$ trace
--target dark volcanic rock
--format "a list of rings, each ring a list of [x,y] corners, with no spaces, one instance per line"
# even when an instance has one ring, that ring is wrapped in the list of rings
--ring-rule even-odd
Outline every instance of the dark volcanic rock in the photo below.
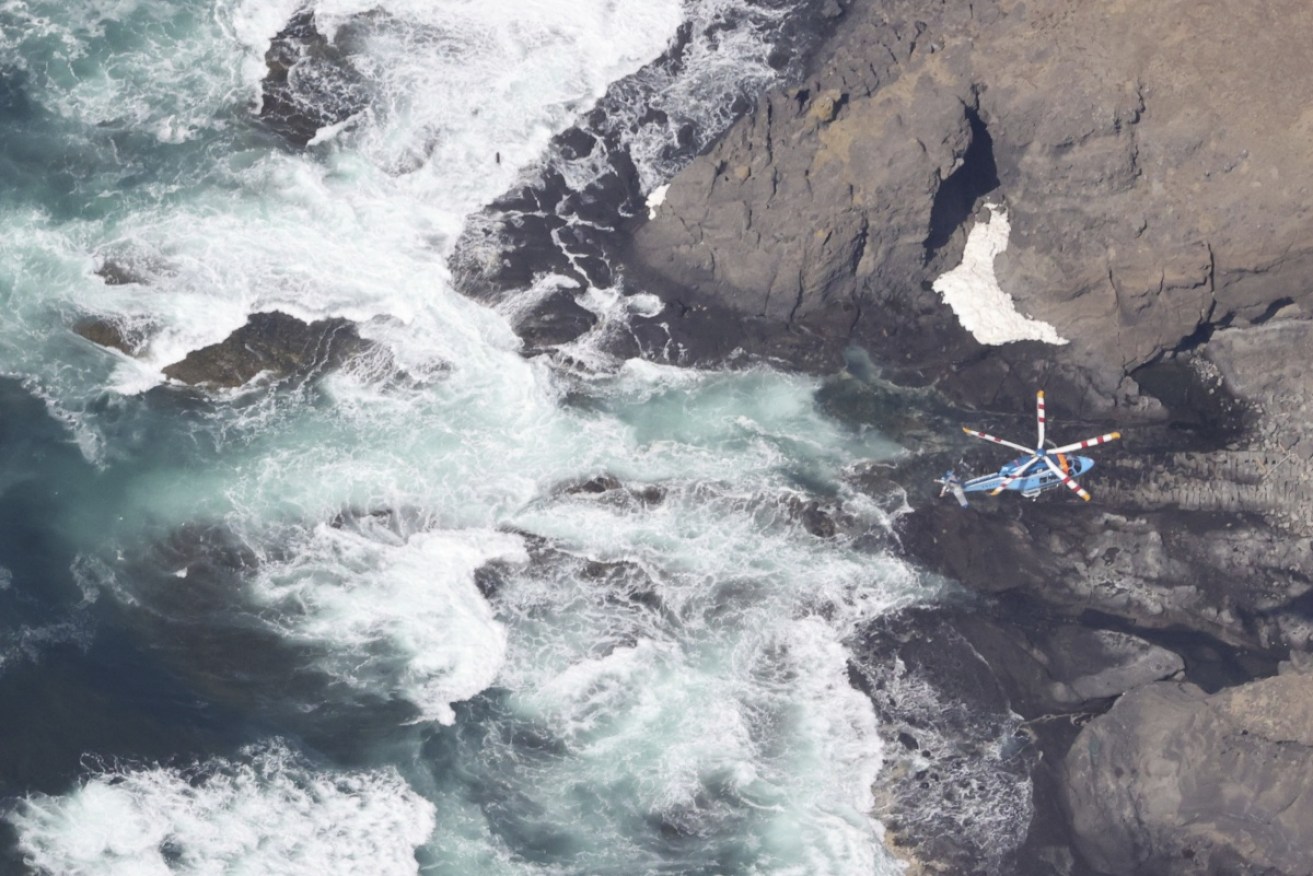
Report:
[[[252,314],[246,325],[234,332],[223,342],[194,351],[181,361],[165,367],[166,376],[184,383],[221,387],[241,386],[258,375],[265,374],[273,378],[305,377],[338,367],[375,347],[371,342],[360,338],[352,322],[339,318],[320,320],[309,324],[280,312]]]
[[[848,0],[762,0],[715,13],[700,26],[694,19],[683,24],[662,56],[633,74],[612,84],[604,97],[572,127],[555,136],[539,168],[526,175],[525,183],[500,197],[468,222],[451,260],[459,290],[478,299],[499,304],[524,295],[538,277],[554,274],[603,289],[618,281],[612,269],[631,223],[645,212],[644,185],[652,186],[652,177],[667,178],[690,161],[751,105],[751,96],[738,89],[712,97],[721,85],[710,85],[698,62],[704,53],[715,52],[727,32],[751,33],[769,46],[768,63],[785,81],[799,77],[809,53],[842,20]],[[530,303],[516,324],[529,352],[577,337],[592,326],[591,320],[557,300],[544,298]],[[550,324],[547,340],[535,336],[544,322]],[[545,307],[543,317],[527,311]]]
[[[534,301],[532,306],[511,315],[512,326],[523,341],[526,352],[537,352],[575,340],[585,334],[597,324],[598,319],[596,315],[579,304],[576,299],[577,290],[565,288],[555,288],[548,294]]]
[[[1010,495],[991,510],[978,503],[966,511],[946,503],[922,507],[904,519],[904,545],[918,558],[969,586],[989,592],[1024,592],[1043,598],[1074,615],[1091,607],[1145,626],[1166,627],[1181,625],[1203,630],[1235,644],[1264,649],[1306,645],[1311,628],[1304,598],[1313,577],[1313,560],[1308,539],[1294,539],[1257,521],[1204,512],[1157,512],[1128,517],[1074,504],[1049,495],[1022,507]]]
[[[915,510],[900,521],[907,550],[921,561],[975,588],[993,592],[1024,591],[1077,613],[1091,607],[1143,626],[1166,627],[1179,624],[1209,632],[1235,644],[1267,649],[1307,648],[1313,628],[1308,602],[1313,579],[1313,485],[1305,475],[1313,450],[1313,395],[1301,359],[1272,355],[1272,350],[1300,348],[1313,339],[1313,324],[1282,321],[1271,325],[1219,331],[1203,351],[1173,360],[1173,378],[1144,381],[1162,395],[1167,424],[1127,430],[1123,441],[1097,450],[1098,465],[1085,481],[1096,497],[1087,507],[1063,494],[1045,494],[1032,504],[1010,496],[978,498],[967,513],[948,503],[932,501],[929,484],[922,482]],[[1074,427],[1060,421],[1053,426],[1064,436]],[[1105,430],[1094,424],[1081,427],[1082,435]]]
[[[270,127],[296,146],[306,146],[321,128],[344,122],[364,108],[368,101],[362,78],[351,65],[348,55],[317,29],[313,11],[307,10],[296,14],[282,31],[275,36],[266,55],[268,73],[263,82],[260,116]]]
[[[1313,18],[1298,0],[1267,4],[1174,0],[1148,7],[1130,2],[859,0],[802,84],[763,95],[730,132],[678,175],[652,221],[641,220],[625,256],[627,285],[662,297],[666,310],[632,326],[641,351],[683,363],[767,360],[823,373],[851,363],[855,344],[884,378],[904,386],[932,386],[952,403],[983,412],[959,424],[983,427],[1030,410],[1040,387],[1070,439],[1120,429],[1125,441],[1097,451],[1089,506],[1066,495],[980,497],[967,511],[935,498],[931,479],[950,466],[988,471],[1007,457],[942,443],[934,417],[904,417],[890,394],[866,393],[858,381],[827,383],[821,403],[906,434],[923,451],[919,458],[852,477],[875,496],[904,492],[913,510],[899,521],[902,544],[911,557],[980,591],[1036,599],[1055,618],[1053,631],[1011,628],[970,640],[994,679],[963,662],[987,736],[998,712],[989,691],[1009,687],[1016,709],[1103,709],[1111,695],[1178,665],[1169,655],[1110,630],[1084,631],[1079,618],[1175,635],[1182,628],[1270,656],[1309,649],[1313,631],[1313,383],[1308,372],[1313,164],[1307,162],[1309,66],[1300,62],[1313,38]],[[1304,742],[1285,737],[1232,745],[1262,732],[1204,716],[1218,701],[1183,686],[1155,685],[1127,693],[1125,720],[1087,738],[1114,747],[1121,777],[1102,760],[1068,786],[1102,783],[1074,806],[1090,859],[1106,872],[1313,872],[1300,791],[1270,774],[1265,755],[1301,775]],[[1022,314],[1048,322],[1070,344],[983,345],[963,329],[931,284],[955,264],[986,200],[1005,206],[1012,235],[992,267]],[[938,842],[919,846],[951,872],[970,872],[970,832],[943,821],[922,832]],[[889,650],[929,678],[934,661],[910,634]],[[935,627],[926,634],[950,656],[974,628],[960,618],[951,635]],[[905,793],[894,808],[915,823],[916,795]],[[878,684],[870,685],[878,709],[899,721]],[[1186,778],[1191,762],[1205,764],[1205,785]],[[1022,430],[998,430],[1013,440],[1034,434],[1027,415]],[[1052,764],[1065,746],[1041,742]]]
[[[950,602],[936,607],[910,609],[872,622],[853,645],[852,681],[872,698],[881,720],[886,767],[876,783],[877,813],[893,835],[895,848],[916,864],[918,873],[1069,875],[1089,872],[1071,844],[1072,839],[1059,805],[1061,761],[1085,720],[1106,710],[1116,695],[1179,673],[1186,667],[1179,654],[1126,632],[1062,619],[1034,600]]]
[[[1210,695],[1191,684],[1158,683],[1127,694],[1105,715],[1089,723],[1075,741],[1066,763],[1064,795],[1082,851],[1098,872],[1116,876],[1216,873],[1271,876],[1313,873],[1308,837],[1313,834],[1313,799],[1307,792],[1313,761],[1313,676],[1295,670]]]
[[[1026,836],[1033,815],[1030,779],[1035,753],[1017,715],[1011,711],[1007,694],[988,665],[954,628],[948,612],[915,610],[883,618],[867,628],[853,645],[850,675],[855,685],[870,696],[878,713],[885,742],[885,767],[875,783],[876,814],[892,834],[894,848],[920,863],[924,871],[972,876],[1001,873]]]

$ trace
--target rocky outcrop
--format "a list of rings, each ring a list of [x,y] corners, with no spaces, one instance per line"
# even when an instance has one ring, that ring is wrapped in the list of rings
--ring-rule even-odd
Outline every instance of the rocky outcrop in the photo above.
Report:
[[[1216,704],[1285,676],[1214,695],[1181,682],[1141,685],[1229,647],[1250,673],[1311,644],[1313,489],[1309,481],[1313,388],[1303,367],[1313,325],[1306,321],[1313,247],[1306,233],[1313,168],[1305,159],[1309,114],[1299,101],[1313,74],[1296,62],[1313,39],[1313,22],[1295,0],[1262,5],[1210,0],[1156,4],[998,1],[968,4],[852,2],[841,27],[802,83],[764,96],[721,140],[678,176],[651,221],[638,216],[625,258],[626,283],[664,299],[662,313],[633,321],[639,350],[685,363],[731,362],[738,353],[823,373],[847,367],[849,376],[827,382],[817,400],[846,417],[903,435],[919,456],[854,474],[854,484],[878,497],[902,494],[912,510],[899,520],[900,545],[911,559],[1004,601],[1023,597],[1044,606],[1054,628],[985,634],[962,616],[950,626],[991,669],[978,691],[1002,690],[1032,725],[1045,755],[1035,775],[1035,812],[1052,812],[1061,775],[1081,842],[1063,852],[1062,825],[1038,821],[1017,853],[1020,872],[1286,872],[1309,872],[1302,823],[1281,821],[1302,803],[1265,797],[1261,752],[1294,750],[1291,742],[1230,744],[1262,735]],[[987,470],[1006,457],[943,440],[945,421],[1025,438],[1035,389],[1047,388],[1057,437],[1123,431],[1123,443],[1099,450],[1089,506],[1063,495],[982,497],[967,511],[937,500],[930,480],[951,465]],[[1012,232],[992,271],[1021,314],[1044,322],[1069,343],[983,344],[964,329],[932,284],[961,260],[967,233],[987,219],[986,201],[1005,211]],[[965,787],[941,782],[907,755],[886,774],[896,837],[951,871],[973,855],[967,833],[937,822],[917,833],[917,792],[939,803]],[[901,386],[932,386],[971,418],[900,390],[880,389],[872,375]],[[1044,715],[1091,715],[1105,709],[1127,688],[1107,718],[1096,718],[1064,761],[1077,725]],[[1214,644],[1167,648],[1138,642],[1183,631]],[[873,699],[891,725],[908,724],[869,677]],[[1185,764],[1205,762],[1212,790],[1187,783]],[[944,726],[941,734],[978,746],[977,728]],[[920,651],[910,635],[895,648],[906,668]],[[949,635],[932,623],[921,632],[950,654]],[[1206,812],[1179,808],[1186,787]],[[1225,762],[1250,770],[1223,783]],[[1251,807],[1261,817],[1254,834],[1242,823]],[[1117,753],[1090,762],[1091,743]],[[998,712],[980,706],[986,731]]]
[[[1090,722],[1077,738],[1066,761],[1063,790],[1080,850],[1099,873],[1120,876],[1211,873],[1244,874],[1305,874],[1313,871],[1313,855],[1307,843],[1313,828],[1313,801],[1306,782],[1313,760],[1313,675],[1291,669],[1280,675],[1208,695],[1194,685],[1165,682],[1141,688],[1122,697],[1107,714]]]
[[[1135,368],[1198,343],[1215,327],[1247,325],[1300,312],[1313,252],[1306,233],[1313,168],[1304,159],[1308,114],[1297,98],[1313,74],[1295,61],[1313,38],[1313,25],[1298,0],[1263,5],[1176,0],[1157,5],[998,1],[966,5],[906,0],[892,3],[854,2],[839,34],[803,86],[767,95],[720,143],[676,178],[657,217],[637,230],[630,260],[637,285],[649,284],[671,304],[663,316],[692,360],[714,359],[735,346],[812,368],[833,367],[844,344],[855,341],[893,376],[931,381],[962,399],[1020,401],[1035,378],[1066,383],[1076,408],[1104,409],[1135,394],[1126,378]],[[1051,324],[1070,344],[1060,348],[1029,342],[985,351],[959,327],[928,284],[958,260],[973,207],[986,197],[1005,204],[1013,233],[996,265],[999,281],[1023,313]],[[717,338],[726,314],[746,323],[729,341]]]
[[[1277,651],[1308,648],[1313,631],[1306,609],[1313,580],[1313,488],[1306,473],[1313,453],[1313,392],[1299,359],[1271,351],[1300,349],[1313,340],[1313,325],[1300,321],[1218,331],[1204,349],[1142,373],[1144,385],[1157,391],[1167,412],[1166,423],[1128,430],[1123,442],[1097,451],[1098,465],[1086,482],[1096,497],[1089,507],[1071,503],[1068,496],[1042,496],[1034,503],[982,498],[964,515],[955,506],[934,502],[928,484],[911,484],[920,499],[903,523],[905,547],[918,559],[976,588],[992,592],[1024,591],[1064,606],[1073,614],[1092,608],[1144,625],[1163,627],[1182,624],[1246,646]],[[999,431],[1026,435],[1033,426],[1016,420]],[[1071,426],[1055,420],[1055,434],[1068,434]]]
[[[125,320],[108,317],[94,316],[87,316],[79,319],[72,325],[72,331],[96,345],[116,350],[131,356],[141,352],[149,339],[149,334],[144,326],[133,324]]]
[[[876,787],[877,814],[890,833],[893,848],[923,874],[1075,874],[1088,872],[1070,850],[1071,838],[1059,805],[1058,768],[1080,725],[1124,692],[1184,673],[1185,663],[1177,653],[1126,631],[1086,626],[1051,615],[1039,602],[978,600],[908,610],[883,617],[866,627],[853,644],[851,678],[871,698],[880,716],[886,766]]]
[[[769,68],[787,81],[800,75],[808,55],[841,18],[846,0],[791,0],[787,3],[733,4],[728,7],[687,7],[692,17],[680,27],[663,53],[638,71],[613,83],[594,107],[553,139],[539,165],[525,170],[521,183],[469,219],[450,261],[457,287],[464,293],[507,310],[530,355],[575,339],[596,325],[597,318],[574,300],[585,284],[603,290],[619,283],[615,267],[631,222],[646,212],[645,191],[692,160],[752,105],[749,94],[728,77],[708,77],[702,58],[718,53],[727,32],[748,36],[759,44]],[[527,292],[548,276],[567,279],[548,296]],[[639,353],[627,331],[611,339],[625,356]]]
[[[265,57],[268,72],[262,84],[262,103],[259,116],[270,128],[298,147],[306,146],[321,129],[344,122],[364,108],[368,101],[363,79],[350,63],[349,54],[342,46],[331,40],[317,28],[313,11],[305,10],[296,14],[274,38]]]
[[[376,348],[374,344],[360,337],[353,323],[340,317],[307,323],[285,314],[276,312],[251,314],[246,325],[236,330],[224,341],[193,351],[182,360],[163,368],[165,376],[183,383],[228,388],[244,385],[261,374],[270,379],[303,378],[338,367]]]
[[[1026,837],[1034,813],[1030,784],[1036,753],[1000,681],[954,624],[954,612],[915,610],[881,619],[867,628],[852,648],[851,680],[874,702],[885,742],[885,766],[875,787],[876,813],[889,832],[894,851],[918,863],[915,872],[972,875],[1002,872]]]

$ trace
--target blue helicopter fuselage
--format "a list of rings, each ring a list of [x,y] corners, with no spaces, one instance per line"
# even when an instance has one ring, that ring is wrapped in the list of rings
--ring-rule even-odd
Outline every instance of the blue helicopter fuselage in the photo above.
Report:
[[[1062,485],[1061,478],[1045,464],[1039,463],[1031,467],[1026,475],[1007,484],[1006,489],[1018,491],[1027,496],[1033,496],[1045,490]],[[1034,458],[1028,456],[1015,459],[1002,466],[998,472],[971,479],[962,484],[963,491],[968,492],[996,490],[1002,481]],[[1064,454],[1050,458],[1072,478],[1078,478],[1094,467],[1094,461],[1088,457]]]

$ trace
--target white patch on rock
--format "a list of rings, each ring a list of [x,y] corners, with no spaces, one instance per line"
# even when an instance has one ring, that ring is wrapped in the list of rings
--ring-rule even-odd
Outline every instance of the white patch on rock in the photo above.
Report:
[[[648,210],[649,219],[655,219],[657,208],[664,203],[666,195],[669,189],[669,184],[665,184],[654,189],[647,198],[646,203]]]
[[[995,204],[985,204],[991,215],[988,222],[978,222],[968,233],[961,264],[938,278],[932,285],[957,316],[961,324],[983,344],[998,345],[1025,340],[1036,340],[1058,345],[1069,343],[1051,325],[1025,316],[1017,311],[1014,301],[999,285],[994,268],[996,256],[1006,249],[1010,231],[1010,224],[1005,210]]]

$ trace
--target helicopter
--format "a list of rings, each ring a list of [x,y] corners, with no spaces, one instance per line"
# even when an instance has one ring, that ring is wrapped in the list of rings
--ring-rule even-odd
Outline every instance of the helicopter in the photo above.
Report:
[[[951,470],[934,482],[941,485],[940,495],[952,494],[963,508],[968,506],[966,493],[988,491],[990,495],[997,495],[1007,489],[1018,491],[1024,496],[1033,499],[1046,490],[1065,485],[1087,502],[1092,496],[1075,480],[1093,469],[1094,461],[1088,457],[1076,455],[1072,452],[1097,446],[1121,438],[1119,431],[1058,447],[1046,447],[1046,421],[1044,393],[1041,389],[1036,396],[1038,439],[1034,450],[989,434],[963,427],[963,431],[970,436],[1014,449],[1026,454],[1004,464],[997,472],[963,481]]]

